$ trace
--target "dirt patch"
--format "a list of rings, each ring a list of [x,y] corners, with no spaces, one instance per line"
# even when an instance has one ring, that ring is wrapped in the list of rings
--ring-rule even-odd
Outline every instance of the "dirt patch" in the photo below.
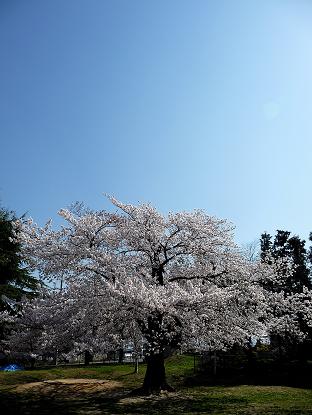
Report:
[[[78,384],[91,385],[97,384],[95,385],[109,385],[119,383],[119,382],[109,380],[89,379],[83,379],[85,378],[79,379],[72,378],[69,378],[65,379],[56,379],[43,381],[43,383],[52,384],[65,384],[74,385]]]
[[[119,402],[120,405],[137,404],[143,403],[145,402],[149,402],[152,404],[156,403],[154,402],[159,402],[164,401],[168,399],[182,399],[183,395],[179,392],[174,392],[162,391],[159,395],[139,396],[126,396],[121,398]]]
[[[109,380],[87,379],[53,379],[55,380],[50,380],[38,382],[35,382],[19,385],[15,388],[15,392],[19,393],[35,391],[37,392],[50,394],[53,391],[60,388],[66,390],[74,392],[85,393],[107,391],[118,389],[122,387],[122,383],[120,382]]]

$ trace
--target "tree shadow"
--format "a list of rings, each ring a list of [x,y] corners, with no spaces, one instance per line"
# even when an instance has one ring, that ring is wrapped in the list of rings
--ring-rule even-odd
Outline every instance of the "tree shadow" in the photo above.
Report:
[[[0,399],[1,413],[7,415],[49,415],[54,414],[61,415],[82,414],[86,413],[91,414],[149,414],[154,415],[162,413],[166,414],[179,415],[182,413],[196,413],[200,412],[209,413],[218,413],[229,406],[246,406],[247,402],[243,398],[230,397],[222,398],[222,401],[208,394],[195,397],[189,394],[181,393],[168,393],[155,396],[130,398],[128,390],[118,388],[108,391],[98,391],[82,392],[81,389],[58,384],[48,385],[46,384],[35,389],[17,393],[13,388],[2,393]]]
[[[308,363],[306,364],[301,364],[297,362],[279,362],[271,363],[267,364],[255,365],[251,367],[238,370],[226,370],[220,369],[216,375],[212,375],[211,370],[203,370],[185,377],[183,384],[188,387],[195,386],[236,386],[244,384],[249,385],[274,386],[283,386],[312,389],[312,365]]]
[[[95,391],[91,388],[83,391],[81,385],[78,386],[58,384],[44,384],[43,382],[41,386],[18,392],[13,388],[2,392],[0,398],[0,410],[1,414],[9,415],[13,414],[28,415],[42,415],[55,414],[59,415],[85,413],[96,413],[100,409],[96,400],[102,396],[105,402],[105,395],[110,408],[113,402],[118,401],[125,392],[121,392],[118,388],[107,391]]]
[[[0,398],[2,415],[50,415],[95,414],[109,415],[113,414],[118,415],[124,414],[133,415],[147,414],[152,415],[164,414],[171,415],[179,415],[183,413],[192,414],[224,414],[259,415],[264,413],[262,408],[251,408],[247,399],[243,397],[227,396],[223,394],[216,395],[206,390],[195,393],[185,390],[175,393],[168,393],[155,396],[130,398],[128,390],[117,388],[113,390],[102,392],[82,392],[77,388],[70,388],[64,385],[55,385],[47,391],[40,388],[34,391],[18,393],[11,389],[4,392]],[[307,413],[296,409],[279,409],[275,407],[273,412],[266,408],[266,413],[272,415],[295,415]]]

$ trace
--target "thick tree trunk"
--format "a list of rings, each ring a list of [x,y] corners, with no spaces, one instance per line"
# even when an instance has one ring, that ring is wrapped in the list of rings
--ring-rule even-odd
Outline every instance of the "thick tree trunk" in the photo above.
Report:
[[[124,356],[124,352],[123,348],[119,348],[121,349],[118,349],[118,362],[119,364],[123,363]]]
[[[151,355],[146,358],[147,363],[147,367],[143,385],[140,389],[133,392],[136,394],[142,394],[147,395],[154,394],[158,394],[162,391],[173,391],[174,389],[167,383],[166,378],[165,368],[164,361],[164,356],[161,352],[161,354],[155,354]]]
[[[84,363],[85,365],[89,365],[90,362],[92,362],[93,357],[91,353],[89,352],[91,351],[86,350],[84,353]]]

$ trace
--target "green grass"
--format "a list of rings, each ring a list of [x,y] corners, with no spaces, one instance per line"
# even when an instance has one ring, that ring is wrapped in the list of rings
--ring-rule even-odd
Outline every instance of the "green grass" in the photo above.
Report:
[[[10,385],[33,382],[57,379],[76,378],[113,379],[115,380],[120,377],[130,375],[133,373],[133,365],[109,365],[105,366],[74,367],[56,367],[49,369],[45,369],[11,372],[0,372],[0,385]],[[136,381],[136,376],[129,376],[130,383]],[[140,374],[140,378],[144,374]]]
[[[249,385],[229,386],[192,386],[186,387],[185,378],[193,375],[193,356],[177,356],[167,361],[166,366],[169,383],[177,388],[177,392],[148,397],[132,397],[128,395],[129,391],[141,385],[144,376],[145,366],[141,365],[139,374],[133,374],[133,365],[116,365],[81,367],[62,367],[40,370],[6,373],[0,373],[1,414],[5,415],[10,414],[36,415],[55,414],[59,415],[72,414],[149,414],[153,415],[160,414],[178,415],[183,414],[244,415],[258,415],[262,414],[271,415],[312,415],[312,390],[308,389],[282,386],[253,386]],[[83,389],[84,386],[52,384],[44,384],[36,388],[17,389],[20,385],[47,380],[59,379],[63,378],[91,378],[111,380],[117,382],[113,389],[107,390]]]

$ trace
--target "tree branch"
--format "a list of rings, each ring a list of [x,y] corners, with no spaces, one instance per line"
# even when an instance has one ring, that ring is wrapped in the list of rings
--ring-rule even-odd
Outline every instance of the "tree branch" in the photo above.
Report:
[[[227,274],[227,271],[225,270],[217,274],[208,274],[204,276],[198,276],[186,277],[188,276],[175,277],[168,280],[168,282],[172,282],[182,280],[190,280],[199,279],[203,279],[205,280],[210,278],[214,278]]]

